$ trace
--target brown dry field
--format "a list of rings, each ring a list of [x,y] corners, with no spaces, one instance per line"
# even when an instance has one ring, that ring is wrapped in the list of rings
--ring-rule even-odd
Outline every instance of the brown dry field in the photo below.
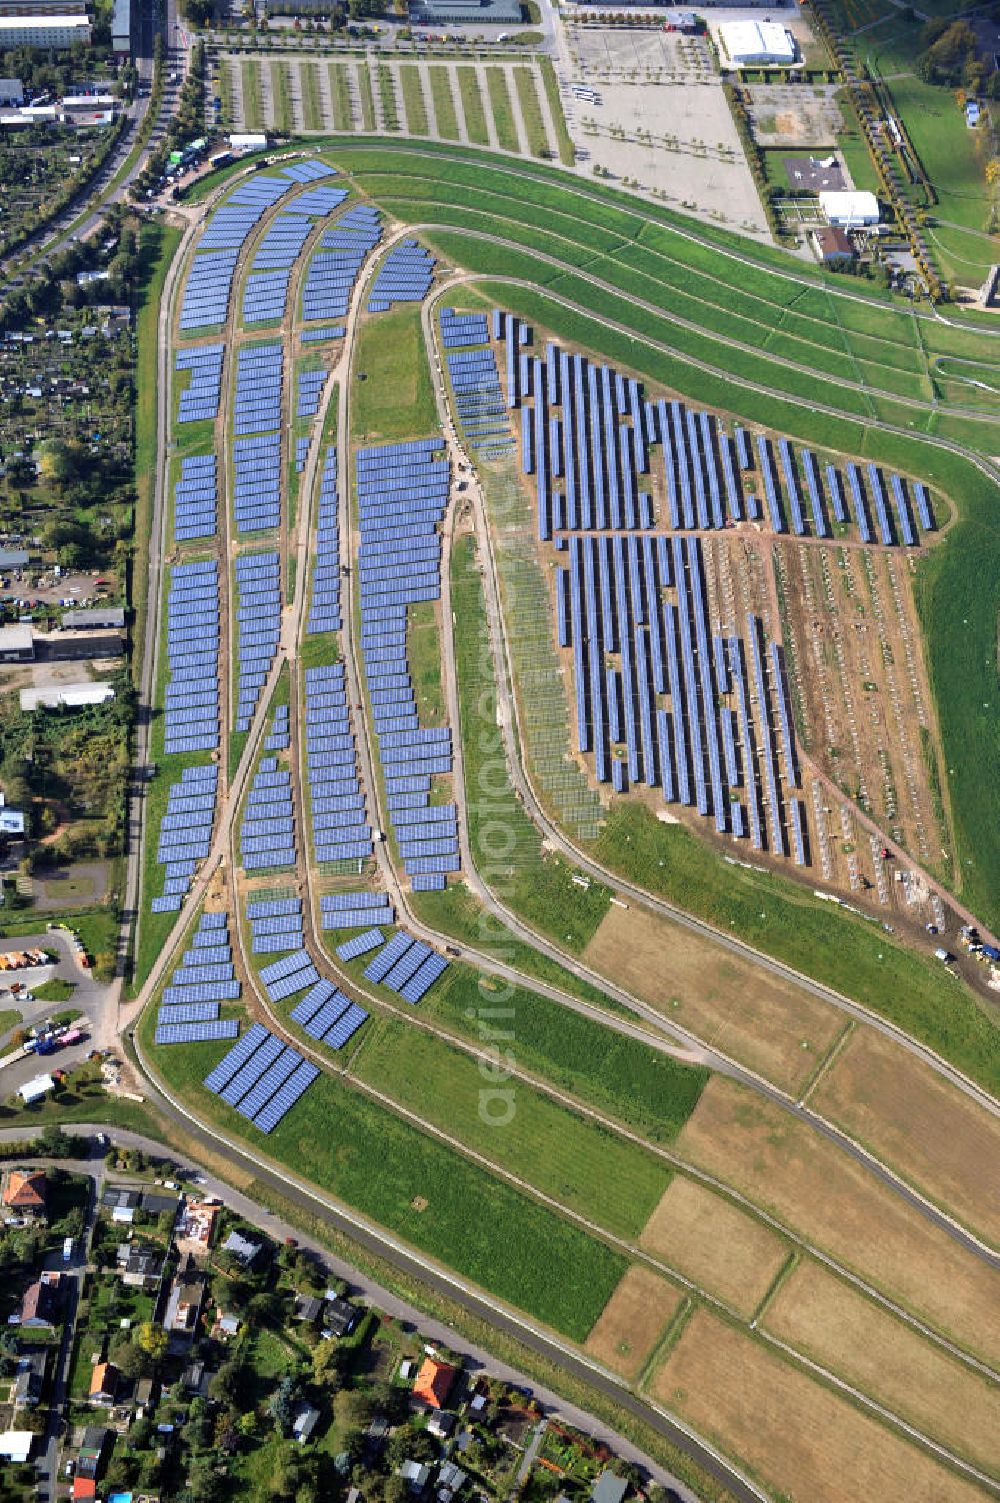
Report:
[[[751,1316],[788,1256],[789,1250],[778,1235],[707,1188],[679,1174],[674,1176],[639,1237],[640,1245],[660,1257],[703,1288],[746,1316]]]
[[[632,1381],[638,1376],[654,1349],[665,1327],[676,1311],[683,1297],[681,1292],[649,1269],[637,1263],[626,1271],[587,1338],[585,1349],[599,1360]]]
[[[993,1362],[1000,1347],[1000,1275],[973,1256],[842,1151],[806,1125],[758,1099],[738,1084],[717,1076],[711,1079],[676,1143],[677,1152],[727,1182],[888,1295],[967,1348]]]
[[[761,1322],[773,1334],[837,1374],[984,1470],[1000,1472],[1000,1387],[970,1370],[812,1261],[804,1261],[782,1285]]]
[[[812,1107],[872,1149],[885,1162],[897,1166],[926,1193],[995,1245],[1000,1245],[1000,1120],[978,1106],[925,1064],[873,1029],[859,1027],[809,1100]]]
[[[803,1086],[844,1024],[837,1010],[759,967],[735,958],[699,936],[648,912],[611,907],[584,952],[584,961],[625,986],[673,1020],[783,1088],[793,1092]]]
[[[799,1503],[858,1503],[865,1499],[896,1503],[982,1503],[983,1493],[817,1382],[705,1311],[698,1309],[684,1327],[676,1346],[651,1383],[653,1394],[784,1497]]]

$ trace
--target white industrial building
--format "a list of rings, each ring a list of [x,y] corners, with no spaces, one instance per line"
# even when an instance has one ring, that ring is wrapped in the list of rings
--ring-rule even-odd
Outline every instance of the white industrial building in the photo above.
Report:
[[[875,194],[868,191],[820,192],[819,199],[820,209],[829,224],[846,229],[874,226],[879,223],[879,207]]]
[[[20,709],[29,713],[39,709],[76,709],[98,706],[115,698],[115,690],[112,684],[88,681],[80,683],[71,683],[41,688],[21,689],[20,694]]]
[[[34,15],[0,16],[0,51],[23,46],[63,50],[80,43],[89,44],[92,36],[91,22],[86,15]]]
[[[783,25],[769,21],[741,20],[721,23],[717,29],[723,55],[723,66],[727,56],[732,66],[739,68],[757,66],[790,66],[798,60],[795,40]]]

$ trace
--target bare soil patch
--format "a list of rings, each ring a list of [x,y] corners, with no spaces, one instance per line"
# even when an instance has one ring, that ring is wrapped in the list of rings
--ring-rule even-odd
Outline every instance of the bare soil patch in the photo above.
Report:
[[[972,1503],[983,1494],[849,1403],[706,1311],[696,1311],[652,1385],[653,1393],[785,1498],[811,1503],[843,1503],[847,1500],[877,1499],[879,1503]]]
[[[677,1141],[677,1151],[716,1175],[783,1220],[787,1225],[961,1345],[993,1362],[1000,1347],[1000,1275],[960,1246],[845,1153],[804,1124],[760,1100],[730,1080],[713,1077]]]
[[[763,1325],[777,1337],[816,1360],[983,1469],[1000,1471],[1000,1387],[970,1370],[815,1263],[806,1261],[784,1282],[764,1316]]]
[[[612,906],[583,954],[586,962],[635,992],[669,1018],[786,1089],[795,1090],[805,1083],[843,1024],[836,1010],[793,985],[729,954],[699,936],[650,913],[633,908],[626,910]]]
[[[585,1342],[586,1351],[630,1380],[637,1377],[652,1353],[664,1329],[676,1311],[682,1299],[682,1292],[642,1265],[633,1265],[626,1271]]]
[[[926,1065],[872,1029],[859,1028],[811,1097],[809,1105],[873,1149],[884,1161],[897,1166],[930,1197],[945,1206],[984,1238],[1000,1246],[1000,1121],[948,1083]]]
[[[675,1174],[640,1236],[640,1244],[678,1269],[681,1273],[746,1316],[751,1315],[779,1272],[789,1250],[778,1235],[697,1182]]]

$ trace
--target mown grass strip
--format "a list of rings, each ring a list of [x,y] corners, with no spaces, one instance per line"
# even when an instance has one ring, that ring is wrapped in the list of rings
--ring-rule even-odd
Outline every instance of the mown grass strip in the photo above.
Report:
[[[527,138],[529,151],[532,156],[546,158],[552,156],[532,69],[526,66],[516,66],[513,70],[514,81],[523,124]]]
[[[487,86],[498,144],[501,149],[516,153],[520,151],[520,143],[513,112],[507,80],[506,70],[500,67],[486,67]]]
[[[426,104],[424,99],[421,70],[417,64],[403,62],[400,66],[400,80],[403,98],[407,129],[411,135],[425,136],[430,133]]]
[[[325,128],[325,118],[320,80],[320,65],[316,62],[302,62],[300,66],[300,72],[305,130],[319,132]]]
[[[294,134],[295,125],[291,86],[290,68],[288,62],[271,60],[270,69],[273,120],[275,129],[283,135]]]
[[[366,131],[373,131],[375,127],[375,106],[370,65],[366,61],[362,61],[357,64],[357,75],[362,118],[362,129]]]
[[[393,73],[387,64],[380,63],[376,64],[376,76],[383,121],[383,128],[394,133],[400,129],[399,110]]]
[[[438,428],[431,377],[421,331],[419,305],[406,305],[374,317],[361,327],[355,359],[355,371],[364,374],[364,380],[355,380],[351,407],[351,425],[355,438],[366,443],[392,442],[406,438],[427,436]]]
[[[347,63],[340,62],[330,62],[328,69],[333,117],[333,129],[340,131],[351,131],[354,127],[354,123]]]
[[[481,90],[476,69],[470,65],[461,65],[456,67],[456,71],[467,135],[471,143],[484,146],[490,144]]]
[[[241,80],[244,124],[247,130],[257,131],[262,129],[264,125],[262,102],[261,65],[258,60],[251,59],[241,62]]]
[[[449,69],[442,65],[430,65],[427,70],[429,80],[438,136],[445,140],[459,141],[460,134]]]
[[[571,166],[575,164],[575,150],[568,130],[562,105],[558,82],[552,61],[548,56],[541,56],[538,61],[543,85],[556,131],[559,159],[563,165]]]

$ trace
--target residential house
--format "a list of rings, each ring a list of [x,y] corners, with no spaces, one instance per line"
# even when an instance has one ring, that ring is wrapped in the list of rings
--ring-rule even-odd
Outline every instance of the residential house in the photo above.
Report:
[[[19,1220],[44,1221],[46,1214],[46,1178],[43,1171],[27,1171],[13,1168],[4,1178],[2,1198],[3,1221]]]
[[[248,1270],[252,1268],[263,1252],[263,1244],[246,1237],[238,1231],[232,1231],[222,1246],[222,1251],[231,1255],[241,1267]]]
[[[17,1370],[11,1393],[11,1401],[15,1409],[26,1407],[35,1407],[40,1401],[46,1374],[48,1358],[48,1350],[45,1346],[19,1353],[17,1360]]]
[[[292,1423],[292,1436],[301,1444],[305,1444],[312,1436],[320,1417],[319,1410],[305,1402],[299,1409]]]
[[[89,1389],[89,1401],[94,1404],[110,1407],[115,1403],[119,1387],[120,1375],[117,1368],[111,1362],[102,1362],[94,1365]]]
[[[174,1349],[188,1344],[195,1336],[204,1298],[206,1283],[205,1275],[195,1267],[193,1260],[189,1257],[185,1267],[173,1280],[168,1298],[164,1321],[164,1326],[171,1337]]]
[[[425,1490],[430,1477],[430,1468],[427,1464],[408,1459],[404,1461],[398,1469],[398,1473],[407,1483],[411,1493],[420,1494]]]
[[[51,1328],[58,1322],[62,1305],[61,1290],[58,1275],[47,1275],[36,1281],[27,1288],[22,1299],[20,1318],[21,1325],[30,1328]]]
[[[211,1375],[207,1370],[204,1362],[198,1361],[192,1363],[182,1372],[180,1381],[185,1393],[192,1397],[207,1398],[208,1394]]]
[[[358,1315],[358,1310],[353,1304],[339,1296],[327,1296],[323,1304],[322,1314],[324,1331],[324,1336],[328,1334],[339,1338],[349,1334],[356,1322]]]
[[[456,1415],[444,1410],[437,1410],[430,1415],[427,1424],[427,1429],[429,1433],[441,1439],[445,1439],[451,1434],[456,1422]]]
[[[462,1488],[467,1480],[467,1473],[450,1460],[446,1460],[441,1463],[438,1474],[437,1496],[441,1503],[448,1503]]]
[[[82,1476],[78,1474],[74,1477],[72,1493],[73,1503],[92,1503],[96,1498],[96,1480],[91,1477]]]
[[[101,1471],[109,1438],[111,1433],[105,1426],[85,1426],[80,1449],[77,1456],[75,1471],[77,1478],[96,1479]]]
[[[414,1397],[422,1401],[434,1409],[442,1409],[458,1372],[454,1366],[427,1356],[417,1375],[413,1390]]]
[[[621,1478],[609,1470],[604,1470],[591,1486],[591,1497],[592,1503],[622,1503],[629,1488],[627,1480]]]
[[[119,1186],[106,1186],[102,1196],[102,1207],[111,1211],[113,1221],[129,1225],[134,1219],[135,1210],[140,1209],[140,1197],[138,1191]]]
[[[313,1296],[297,1295],[295,1301],[295,1317],[298,1321],[309,1324],[315,1324],[321,1314],[322,1304],[319,1298]]]
[[[846,231],[838,225],[817,226],[811,233],[818,260],[825,265],[833,265],[854,260],[855,250],[852,242]]]
[[[144,1412],[155,1404],[158,1387],[156,1379],[145,1377],[138,1380],[135,1389],[134,1397],[137,1408]]]
[[[157,1288],[163,1273],[164,1259],[161,1253],[154,1247],[141,1245],[121,1244],[117,1251],[117,1258],[120,1275],[125,1286],[151,1291]]]

